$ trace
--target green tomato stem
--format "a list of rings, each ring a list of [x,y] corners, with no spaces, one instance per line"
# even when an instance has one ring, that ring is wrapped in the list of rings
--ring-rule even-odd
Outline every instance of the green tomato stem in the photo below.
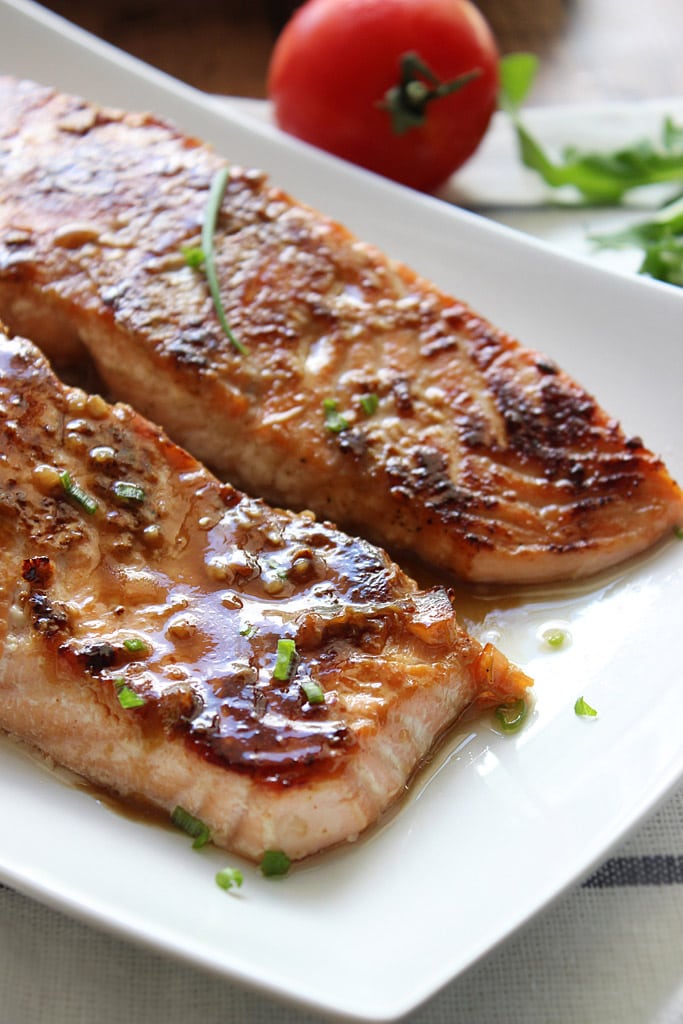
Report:
[[[378,106],[390,114],[393,133],[400,135],[425,124],[428,105],[434,101],[458,91],[481,74],[481,69],[476,68],[447,82],[442,82],[416,52],[403,53],[400,59],[400,82],[388,90]]]

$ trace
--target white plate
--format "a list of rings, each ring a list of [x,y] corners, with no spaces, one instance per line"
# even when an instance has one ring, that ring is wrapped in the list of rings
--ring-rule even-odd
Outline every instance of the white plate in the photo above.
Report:
[[[683,775],[680,659],[677,654],[683,599],[683,544],[673,540],[611,580],[599,580],[583,592],[535,596],[501,611],[495,601],[481,629],[497,631],[502,648],[536,677],[536,708],[529,726],[515,738],[500,737],[484,724],[463,728],[397,816],[369,839],[293,871],[288,879],[269,883],[247,867],[244,888],[235,898],[218,890],[212,877],[230,859],[214,849],[195,854],[183,836],[115,814],[87,792],[64,784],[9,740],[0,741],[0,874],[9,884],[89,921],[270,993],[316,1008],[367,1020],[390,1020],[412,1009],[492,947],[593,866]],[[166,114],[197,135],[210,139],[230,159],[269,168],[274,179],[407,261],[531,344],[551,354],[598,394],[605,405],[666,458],[673,472],[682,479],[680,382],[683,377],[683,292],[590,268],[504,229],[376,179],[221,109],[208,98],[102,45],[36,7],[14,1],[0,4],[0,68],[109,103]],[[567,622],[574,642],[558,652],[544,651],[536,636],[539,627],[555,618]],[[572,708],[581,694],[600,710],[597,721],[578,720]]]

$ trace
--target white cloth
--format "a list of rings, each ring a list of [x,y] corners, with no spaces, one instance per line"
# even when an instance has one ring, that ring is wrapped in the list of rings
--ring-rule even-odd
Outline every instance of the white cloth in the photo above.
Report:
[[[683,787],[585,884],[574,889],[407,1018],[413,1024],[679,1024],[683,1021]],[[7,888],[0,888],[0,1024],[187,1024],[188,1020],[211,1024],[302,1024],[319,1019],[310,1013],[277,1002],[84,925]],[[488,214],[588,258],[596,258],[587,241],[585,232],[634,214],[539,207],[545,196],[518,166],[507,127],[499,119],[483,150],[447,190],[447,195],[487,209]],[[680,101],[620,109],[618,117],[545,110],[535,115],[558,136],[581,142],[591,131],[604,140],[607,129],[620,131],[624,139],[642,132],[651,135],[664,108],[681,117],[683,105]],[[265,105],[241,104],[257,116],[268,116]]]

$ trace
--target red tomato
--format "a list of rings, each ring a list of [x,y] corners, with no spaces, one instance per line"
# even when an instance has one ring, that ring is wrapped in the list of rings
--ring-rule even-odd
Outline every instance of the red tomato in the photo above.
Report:
[[[485,132],[496,105],[499,55],[493,35],[480,12],[467,0],[308,0],[286,25],[274,47],[267,84],[278,124],[286,131],[335,154],[408,185],[427,191],[436,188],[474,152]],[[477,75],[456,91],[427,100],[422,123],[397,134],[389,111],[382,106],[390,89],[401,84],[401,57],[413,52],[425,67],[412,73],[419,84],[396,90],[400,105],[414,106],[410,93],[424,94],[435,88],[435,81],[446,83],[475,70]]]

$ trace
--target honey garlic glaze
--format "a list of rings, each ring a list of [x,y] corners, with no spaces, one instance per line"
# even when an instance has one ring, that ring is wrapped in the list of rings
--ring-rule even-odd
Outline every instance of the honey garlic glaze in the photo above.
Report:
[[[4,636],[0,635],[0,665],[4,682],[27,659],[50,686],[50,700],[72,701],[74,730],[84,695],[129,734],[132,722],[150,750],[165,742],[182,742],[200,762],[229,769],[279,788],[330,780],[356,763],[359,777],[372,759],[374,788],[387,787],[378,809],[393,799],[432,744],[467,706],[494,704],[522,693],[530,681],[490,645],[482,646],[457,625],[449,590],[438,585],[422,591],[381,549],[346,535],[308,513],[293,514],[273,509],[220,483],[160,431],[123,404],[114,406],[58,383],[37,351],[22,341],[5,342],[0,355],[1,457],[0,462],[0,529]],[[51,752],[49,720],[36,733],[16,727],[11,708],[27,698],[24,692],[5,695],[8,718],[1,723]],[[61,753],[68,745],[59,740],[60,759],[88,776],[88,770]],[[151,797],[137,781],[124,789],[144,798]],[[97,771],[92,781],[113,785],[106,771]]]

